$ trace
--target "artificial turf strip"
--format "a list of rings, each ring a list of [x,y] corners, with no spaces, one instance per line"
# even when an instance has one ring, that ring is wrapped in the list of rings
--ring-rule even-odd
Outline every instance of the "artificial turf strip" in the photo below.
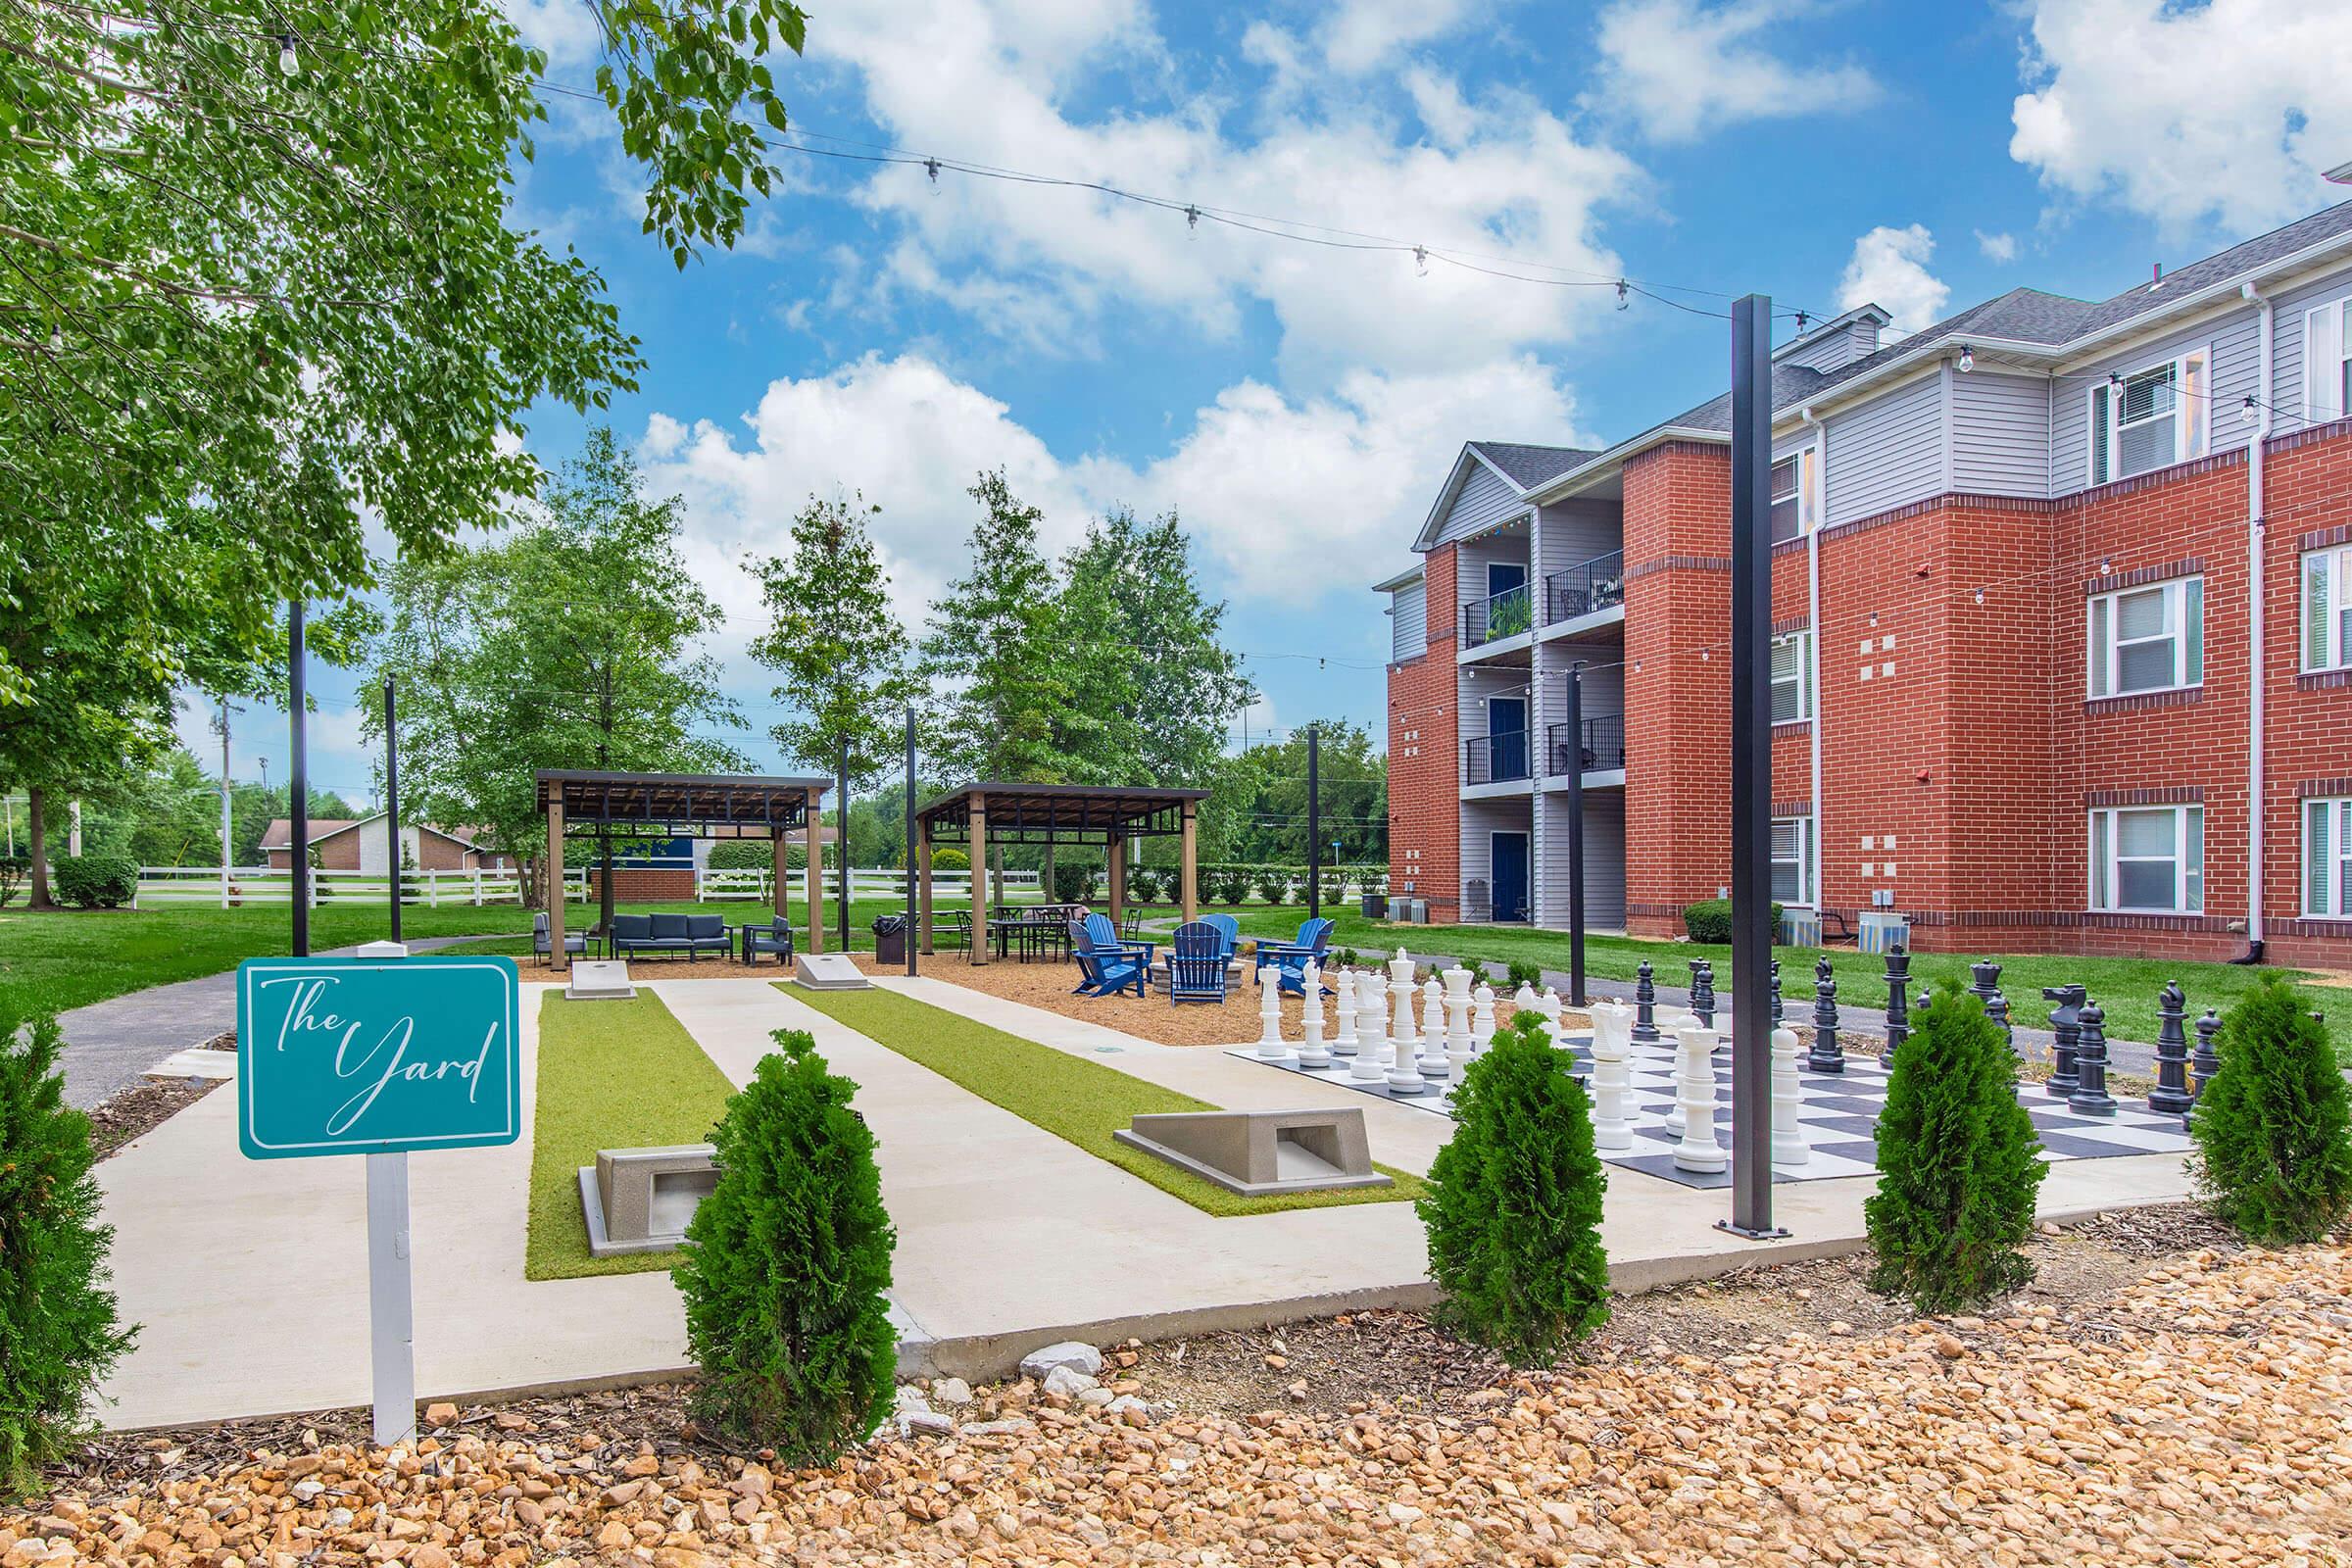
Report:
[[[1004,1109],[1210,1214],[1223,1217],[1412,1199],[1423,1191],[1422,1181],[1411,1173],[1376,1164],[1394,1185],[1255,1198],[1244,1197],[1113,1139],[1136,1115],[1218,1109],[1204,1102],[890,990],[812,991],[793,982],[775,982],[789,996]]]
[[[539,1280],[668,1269],[674,1254],[657,1251],[597,1259],[590,1254],[577,1174],[603,1149],[707,1143],[735,1087],[657,997],[648,990],[626,1000],[572,1002],[551,988],[543,1001],[539,1021],[525,1278]]]

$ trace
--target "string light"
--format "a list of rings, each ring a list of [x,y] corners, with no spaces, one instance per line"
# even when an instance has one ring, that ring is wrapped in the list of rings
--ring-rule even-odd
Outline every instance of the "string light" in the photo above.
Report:
[[[2242,401],[2240,415],[2243,424],[2252,425],[2259,421],[2258,400],[2251,395],[2246,395]]]
[[[1425,277],[1429,274],[1428,260],[1426,248],[1422,245],[1416,244],[1413,248],[1413,253],[1416,264],[1417,275]]]
[[[1627,281],[1621,278],[1616,283],[1616,309],[1621,312],[1628,310],[1630,306],[1630,290]]]
[[[1957,369],[1963,373],[1973,372],[1975,363],[1973,351],[1968,345],[1962,345],[1957,361]]]
[[[299,74],[301,68],[296,46],[296,35],[289,31],[280,35],[280,47],[277,64],[282,75],[291,78]]]
[[[1188,230],[1196,234],[1198,230],[1200,217],[1200,211],[1197,205],[1188,204],[1183,208],[1188,223]]]
[[[929,182],[929,188],[934,197],[938,193],[941,165],[936,158],[928,158],[924,161]]]

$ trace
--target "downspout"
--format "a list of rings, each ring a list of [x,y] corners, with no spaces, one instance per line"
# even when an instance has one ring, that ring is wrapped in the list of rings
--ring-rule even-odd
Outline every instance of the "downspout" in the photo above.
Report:
[[[2265,706],[2267,674],[2265,512],[2265,450],[2271,429],[2274,383],[2274,304],[2251,280],[2241,286],[2241,294],[2258,307],[2258,420],[2248,451],[2249,727],[2247,857],[2249,881],[2246,954],[2230,962],[2250,965],[2262,961],[2265,946],[2264,905],[2266,786],[2265,779]],[[2216,408],[2208,412],[2208,431],[2211,427]]]
[[[1825,904],[1824,863],[1826,803],[1823,796],[1823,769],[1824,691],[1821,679],[1822,651],[1820,535],[1827,522],[1828,477],[1826,426],[1815,418],[1811,405],[1801,408],[1799,416],[1813,435],[1817,483],[1816,510],[1812,528],[1807,531],[1807,579],[1812,716],[1809,732],[1810,792],[1813,805],[1810,886],[1817,917]]]

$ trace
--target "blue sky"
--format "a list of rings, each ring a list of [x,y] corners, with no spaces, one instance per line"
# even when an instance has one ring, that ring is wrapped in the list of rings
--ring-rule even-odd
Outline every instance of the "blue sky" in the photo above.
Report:
[[[878,146],[1123,188],[1325,229],[1391,236],[1526,274],[1644,280],[1827,312],[1874,299],[1911,327],[2020,284],[2096,298],[2329,202],[2318,172],[2352,156],[2352,9],[2289,0],[2043,0],[1925,6],[1912,0],[1297,1],[1229,6],[1116,0],[812,0],[807,58],[775,62],[799,140],[846,153]],[[692,566],[731,615],[714,647],[754,723],[737,744],[769,767],[767,679],[742,655],[759,611],[739,559],[771,547],[808,493],[857,488],[884,508],[878,531],[907,618],[962,564],[973,471],[1001,464],[1066,544],[1105,506],[1179,510],[1262,694],[1251,732],[1331,716],[1382,727],[1387,622],[1367,585],[1396,569],[1463,439],[1595,444],[1625,436],[1721,390],[1726,323],[1602,288],[1529,285],[1401,254],[1308,245],[1068,189],[798,154],[743,244],[678,270],[639,230],[635,182],[599,107],[551,95],[552,122],[516,187],[522,217],[598,267],[651,368],[610,417],[661,486],[687,499]],[[371,786],[346,675],[318,672],[312,776],[355,795]],[[578,0],[508,0],[560,84],[591,80],[593,33]],[[245,722],[232,771],[283,778],[282,720]],[[524,441],[551,464],[577,446],[579,421],[543,410]]]

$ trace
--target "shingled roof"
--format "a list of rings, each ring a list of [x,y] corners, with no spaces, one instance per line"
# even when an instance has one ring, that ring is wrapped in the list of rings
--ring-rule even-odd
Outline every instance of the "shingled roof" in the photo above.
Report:
[[[1596,451],[1554,446],[1472,440],[1467,446],[1499,470],[1519,488],[1525,490],[1547,481],[1594,457]]]

